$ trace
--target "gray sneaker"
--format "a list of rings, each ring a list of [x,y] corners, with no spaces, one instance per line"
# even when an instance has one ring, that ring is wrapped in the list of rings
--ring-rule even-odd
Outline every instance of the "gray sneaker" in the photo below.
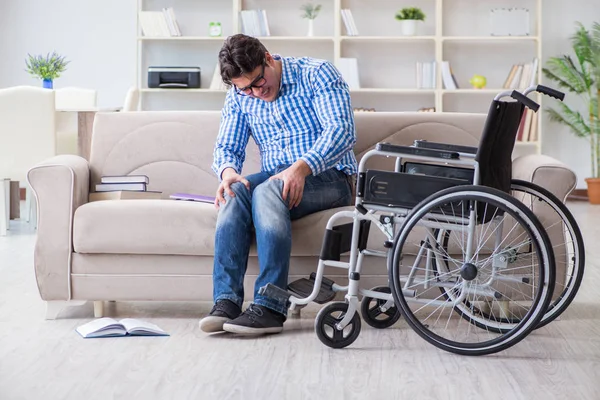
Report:
[[[217,301],[217,302],[210,311],[209,315],[199,321],[199,325],[201,330],[207,333],[211,333],[223,331],[223,325],[226,321],[236,319],[241,313],[241,308],[229,300],[226,299]]]

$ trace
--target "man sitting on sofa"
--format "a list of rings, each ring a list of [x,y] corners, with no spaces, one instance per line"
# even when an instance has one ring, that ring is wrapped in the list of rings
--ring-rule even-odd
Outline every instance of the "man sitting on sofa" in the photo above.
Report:
[[[209,315],[200,321],[200,328],[206,332],[224,331],[245,334],[281,333],[287,313],[286,304],[259,294],[258,289],[270,283],[286,290],[291,250],[291,221],[322,210],[352,204],[351,176],[357,172],[357,163],[352,150],[356,140],[355,126],[348,85],[331,63],[319,59],[284,57],[269,53],[262,43],[255,38],[240,34],[228,37],[219,53],[220,70],[223,81],[233,87],[227,93],[218,137],[215,145],[213,169],[220,179],[215,204],[219,211],[216,225],[213,280],[215,304]],[[243,283],[253,233],[256,239],[260,271],[254,289],[254,302],[242,313],[241,308],[244,297]],[[251,135],[261,151],[261,172],[244,177],[241,173],[247,144]]]

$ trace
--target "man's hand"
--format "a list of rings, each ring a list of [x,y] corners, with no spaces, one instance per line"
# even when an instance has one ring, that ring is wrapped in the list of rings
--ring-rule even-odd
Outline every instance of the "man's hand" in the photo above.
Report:
[[[270,180],[278,179],[283,181],[284,183],[282,194],[283,201],[288,200],[288,207],[291,209],[299,205],[302,199],[305,181],[305,177],[311,174],[312,170],[303,160],[299,160],[285,170],[271,177]]]
[[[217,190],[216,194],[216,198],[214,204],[217,209],[219,208],[221,203],[225,203],[224,194],[225,190],[230,197],[235,197],[235,193],[231,189],[231,185],[236,182],[241,182],[245,185],[248,190],[250,190],[250,182],[240,175],[232,168],[227,168],[221,173],[222,180]]]

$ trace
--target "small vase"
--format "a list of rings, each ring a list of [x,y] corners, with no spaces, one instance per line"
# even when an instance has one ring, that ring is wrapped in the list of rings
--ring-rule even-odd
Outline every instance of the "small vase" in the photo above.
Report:
[[[314,20],[312,19],[308,19],[308,31],[307,36],[311,37],[314,36]]]
[[[404,20],[399,22],[401,22],[402,35],[406,36],[414,36],[416,33],[417,21],[415,20]]]
[[[52,89],[53,89],[53,81],[50,79],[43,79],[43,88]]]

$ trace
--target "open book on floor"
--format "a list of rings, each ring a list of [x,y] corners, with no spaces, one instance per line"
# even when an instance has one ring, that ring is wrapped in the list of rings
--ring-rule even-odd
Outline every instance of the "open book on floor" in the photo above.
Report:
[[[145,321],[129,318],[122,319],[118,321],[111,318],[103,317],[82,325],[75,329],[84,338],[108,337],[131,336],[170,336],[167,333],[156,325]]]

